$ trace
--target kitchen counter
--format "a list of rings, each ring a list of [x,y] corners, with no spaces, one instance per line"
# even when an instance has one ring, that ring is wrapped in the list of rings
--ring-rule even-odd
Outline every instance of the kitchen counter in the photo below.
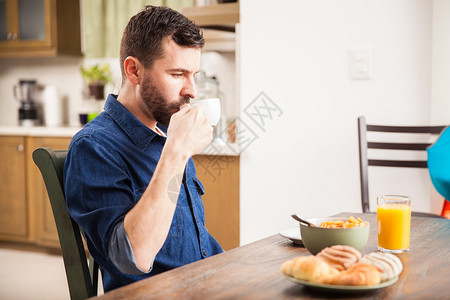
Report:
[[[83,127],[50,127],[38,126],[34,127],[12,126],[0,126],[0,135],[19,136],[17,135],[24,136],[38,136],[61,137],[71,137],[77,133]]]
[[[41,126],[33,127],[11,126],[0,126],[0,135],[7,136],[31,136],[54,137],[66,137],[70,138],[83,128],[81,127],[47,127]],[[239,156],[239,149],[237,144],[233,144],[221,143],[213,141],[201,154],[204,155],[213,155],[217,156],[221,155],[226,156]]]

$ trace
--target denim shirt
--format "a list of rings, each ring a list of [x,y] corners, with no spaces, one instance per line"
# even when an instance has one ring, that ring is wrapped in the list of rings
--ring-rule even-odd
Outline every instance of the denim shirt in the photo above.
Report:
[[[99,264],[102,272],[104,290],[107,291],[216,254],[223,252],[221,247],[205,228],[205,220],[204,209],[201,197],[204,193],[204,188],[196,176],[196,172],[192,159],[188,161],[182,179],[181,188],[171,226],[165,242],[155,258],[150,272],[144,273],[122,272],[108,254],[111,237],[123,234],[123,218],[137,203],[148,186],[160,157],[166,138],[157,134],[144,125],[119,102],[114,95],[109,95],[102,113],[88,124],[74,136],[69,147],[64,170],[64,184],[67,203],[70,215],[80,226],[86,235],[87,245],[91,254]],[[131,248],[128,241],[123,239],[119,247]],[[133,254],[129,259],[134,260]]]

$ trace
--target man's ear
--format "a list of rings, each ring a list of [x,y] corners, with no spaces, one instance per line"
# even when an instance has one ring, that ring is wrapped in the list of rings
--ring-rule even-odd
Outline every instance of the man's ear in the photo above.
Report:
[[[127,79],[134,85],[138,85],[140,82],[140,76],[142,75],[143,67],[142,65],[137,58],[130,56],[128,56],[124,61],[124,69]]]

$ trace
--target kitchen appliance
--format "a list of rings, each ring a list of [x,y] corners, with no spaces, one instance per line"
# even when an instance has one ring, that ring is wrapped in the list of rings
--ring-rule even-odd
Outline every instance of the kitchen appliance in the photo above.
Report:
[[[22,126],[37,126],[42,124],[42,114],[40,105],[36,102],[37,80],[19,80],[19,82],[14,85],[13,89],[14,97],[21,105],[19,109],[19,124]]]
[[[60,127],[63,123],[63,105],[62,100],[59,96],[59,94],[56,86],[48,85],[43,90],[41,99],[43,107],[43,116],[44,122],[47,127]]]

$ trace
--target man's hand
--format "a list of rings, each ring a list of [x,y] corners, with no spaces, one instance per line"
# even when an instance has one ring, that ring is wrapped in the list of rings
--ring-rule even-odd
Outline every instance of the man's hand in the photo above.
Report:
[[[191,109],[190,104],[183,105],[178,112],[172,115],[168,129],[166,147],[173,147],[172,150],[182,154],[184,157],[189,158],[194,155],[199,153],[211,142],[212,138],[213,129],[209,122],[208,118],[204,115],[202,106],[198,105]]]

